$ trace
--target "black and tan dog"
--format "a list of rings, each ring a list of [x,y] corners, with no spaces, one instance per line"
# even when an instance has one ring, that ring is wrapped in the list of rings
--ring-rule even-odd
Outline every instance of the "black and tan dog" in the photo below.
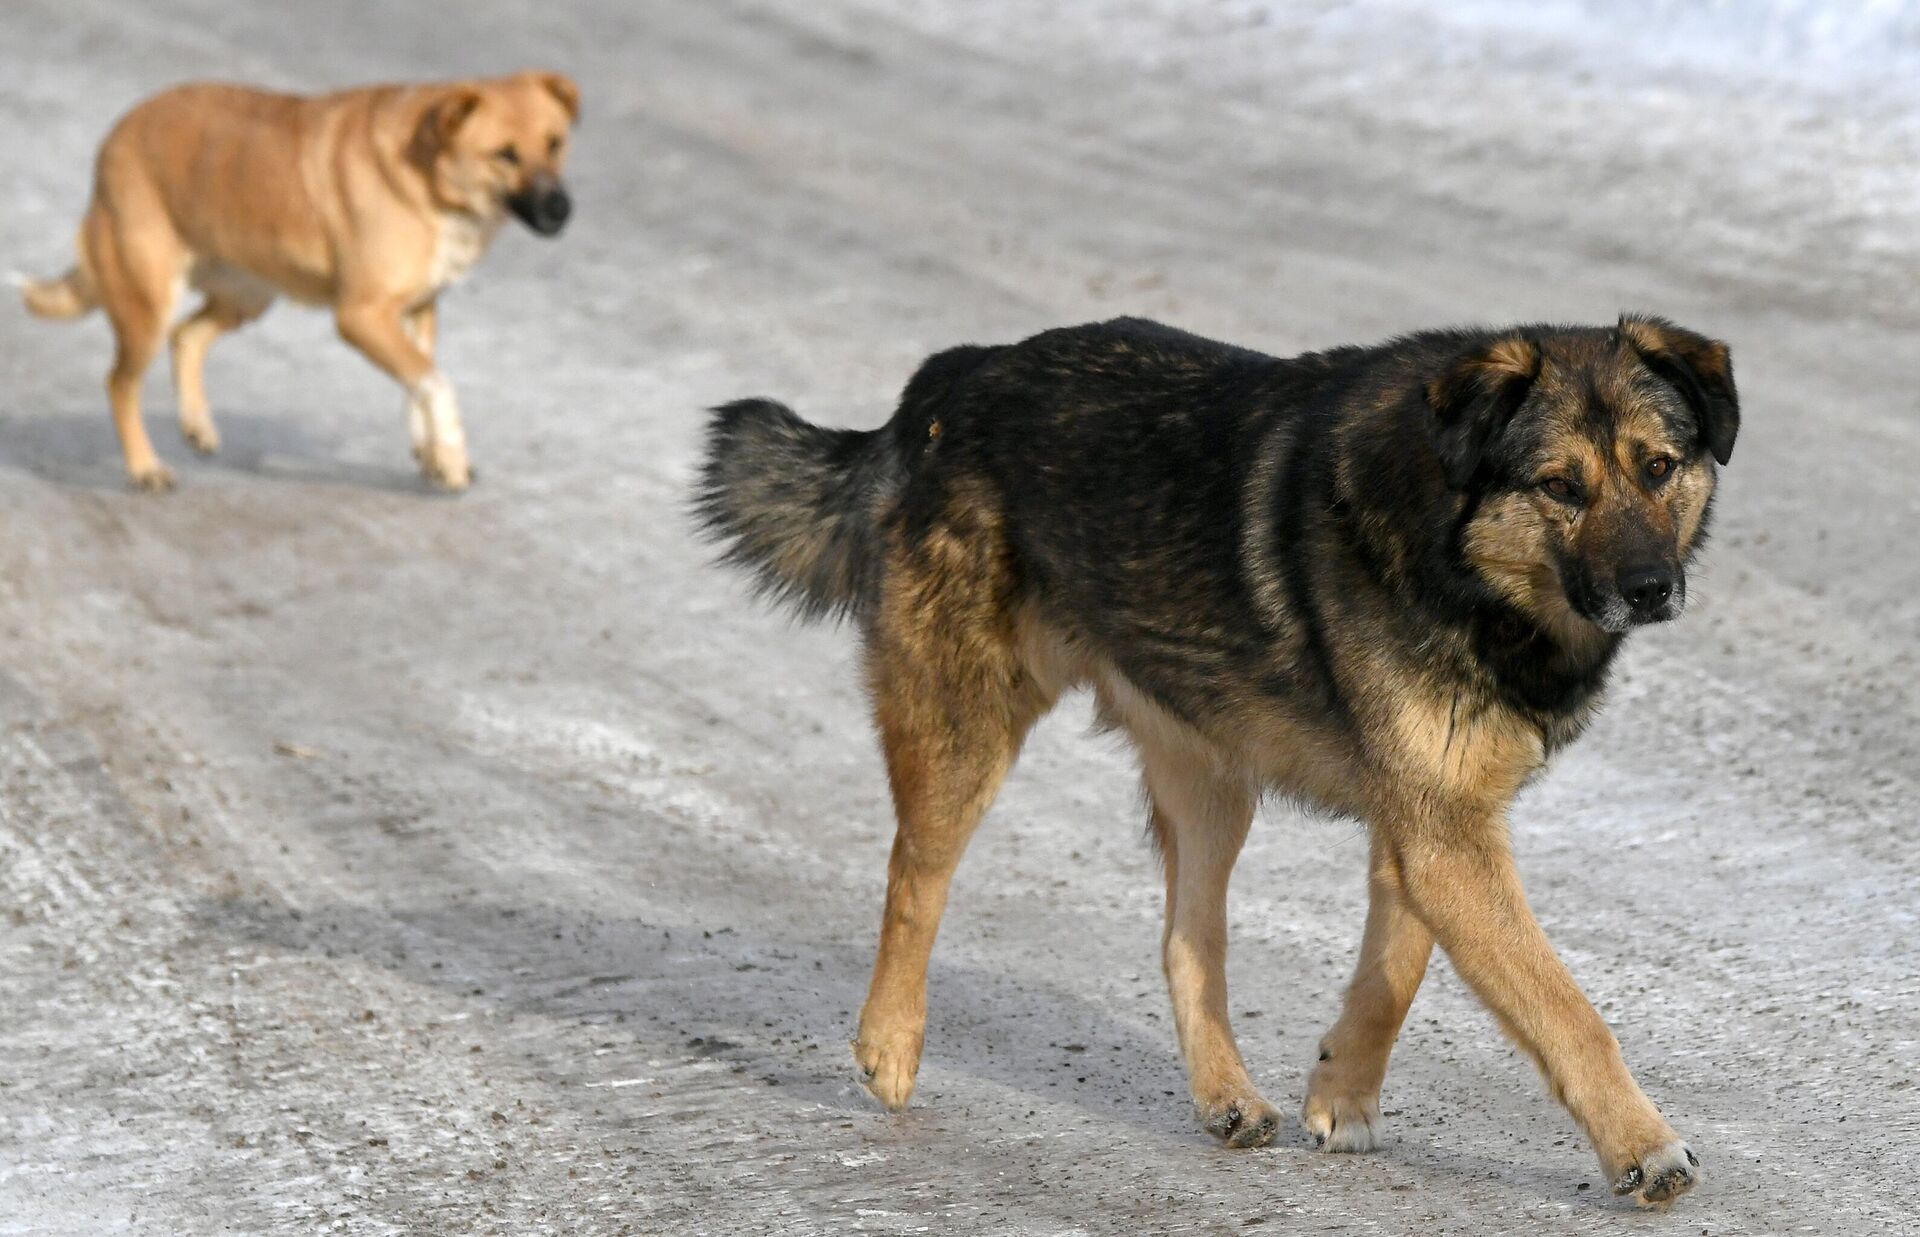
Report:
[[[1699,1162],[1629,1076],[1616,1043],[1531,916],[1509,851],[1506,812],[1518,789],[1589,720],[1624,631],[1676,616],[1739,416],[1727,347],[1658,319],[1625,317],[1615,327],[1448,331],[1279,360],[1134,319],[1050,332],[1012,346],[960,348],[934,356],[911,380],[891,424],[872,432],[819,429],[774,402],[742,401],[717,410],[698,511],[767,589],[811,613],[856,617],[898,817],[878,957],[853,1050],[874,1094],[891,1108],[907,1104],[923,1045],[926,967],[954,867],[1031,726],[1069,686],[1091,685],[1103,718],[1138,744],[1168,888],[1163,958],[1193,1095],[1206,1128],[1236,1147],[1266,1143],[1278,1114],[1253,1088],[1229,1028],[1225,969],[1227,881],[1261,795],[1275,791],[1369,823],[1371,903],[1355,976],[1308,1085],[1304,1124],[1330,1150],[1372,1149],[1388,1055],[1437,941],[1586,1131],[1614,1190],[1662,1206],[1697,1183]]]

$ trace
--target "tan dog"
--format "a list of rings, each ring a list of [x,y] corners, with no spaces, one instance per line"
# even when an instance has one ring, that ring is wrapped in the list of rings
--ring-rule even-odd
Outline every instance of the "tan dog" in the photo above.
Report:
[[[181,281],[203,293],[203,305],[172,329],[171,346],[181,431],[193,448],[208,454],[219,446],[201,381],[204,359],[214,339],[262,315],[277,295],[332,308],[341,335],[406,388],[414,453],[427,479],[454,491],[471,480],[464,433],[452,389],[433,361],[437,296],[481,258],[508,210],[542,236],[559,232],[572,208],[560,178],[570,126],[579,118],[578,89],[568,77],[528,71],[508,78],[425,85],[376,86],[317,96],[294,96],[227,84],[191,84],[168,90],[135,107],[109,134],[97,158],[93,198],[78,236],[79,263],[61,278],[24,285],[28,310],[45,318],[71,318],[104,307],[118,343],[106,385],[129,476],[142,489],[165,490],[173,476],[155,455],[140,415],[139,387],[172,318]]]

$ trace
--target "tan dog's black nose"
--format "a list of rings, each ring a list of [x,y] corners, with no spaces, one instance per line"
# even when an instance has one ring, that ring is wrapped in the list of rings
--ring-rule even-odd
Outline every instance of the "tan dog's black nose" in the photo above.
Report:
[[[572,209],[571,199],[564,186],[557,178],[545,173],[537,173],[524,189],[506,199],[506,203],[511,212],[538,235],[553,236],[561,231],[570,217]]]

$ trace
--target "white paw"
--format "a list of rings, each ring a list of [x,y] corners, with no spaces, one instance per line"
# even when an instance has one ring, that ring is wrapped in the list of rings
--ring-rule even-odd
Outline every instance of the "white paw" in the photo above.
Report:
[[[1380,1144],[1379,1128],[1381,1120],[1376,1100],[1341,1097],[1324,1097],[1310,1094],[1302,1113],[1302,1123],[1319,1147],[1330,1152],[1366,1153],[1375,1150]]]

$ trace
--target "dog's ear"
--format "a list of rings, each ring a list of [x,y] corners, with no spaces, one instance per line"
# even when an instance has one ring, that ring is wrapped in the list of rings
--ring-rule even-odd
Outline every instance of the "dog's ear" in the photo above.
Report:
[[[1719,464],[1728,464],[1738,430],[1740,417],[1728,346],[1655,317],[1622,315],[1616,331],[1647,368],[1680,391],[1699,423],[1701,440]]]
[[[573,79],[567,75],[555,72],[542,72],[534,75],[539,84],[559,101],[567,112],[572,123],[578,123],[580,116],[580,91]]]
[[[1497,440],[1526,397],[1539,373],[1542,358],[1537,344],[1518,335],[1498,339],[1453,361],[1441,375],[1426,383],[1425,394],[1432,413],[1432,438],[1449,487],[1463,490],[1473,479],[1491,445]]]
[[[457,86],[448,88],[425,109],[415,133],[413,147],[415,155],[431,162],[451,141],[460,128],[481,104],[482,97],[479,91],[471,87]]]

